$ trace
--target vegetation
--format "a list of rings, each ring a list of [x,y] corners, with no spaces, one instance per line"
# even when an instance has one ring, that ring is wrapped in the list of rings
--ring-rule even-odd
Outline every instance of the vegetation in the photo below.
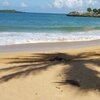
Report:
[[[100,14],[100,9],[96,9],[95,7],[95,9],[87,8],[87,10],[90,14],[90,12]]]
[[[87,11],[90,12],[93,10],[91,8],[87,8]]]
[[[99,11],[97,9],[93,9],[93,12],[96,13]]]
[[[98,9],[98,13],[100,14],[100,9]]]
[[[15,13],[19,11],[14,10],[0,10],[0,12],[10,12]]]

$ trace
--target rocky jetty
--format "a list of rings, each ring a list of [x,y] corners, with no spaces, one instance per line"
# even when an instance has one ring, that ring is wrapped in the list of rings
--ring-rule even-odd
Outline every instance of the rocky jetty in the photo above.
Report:
[[[67,14],[67,16],[71,16],[82,17],[100,17],[100,14],[99,13],[89,12],[84,13],[76,12],[71,12]]]

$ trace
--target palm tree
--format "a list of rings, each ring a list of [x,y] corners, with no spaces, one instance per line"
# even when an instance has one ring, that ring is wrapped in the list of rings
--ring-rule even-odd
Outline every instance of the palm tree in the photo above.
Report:
[[[93,9],[93,12],[96,13],[99,11],[97,9]]]
[[[87,11],[90,12],[93,10],[91,8],[87,8]]]
[[[100,9],[98,9],[98,14],[100,14]]]

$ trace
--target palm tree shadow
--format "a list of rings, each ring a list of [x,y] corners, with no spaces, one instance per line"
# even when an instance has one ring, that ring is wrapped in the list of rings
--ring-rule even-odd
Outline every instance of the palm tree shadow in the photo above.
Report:
[[[70,60],[69,57],[65,57],[70,55],[66,55],[62,53],[48,54],[44,54],[40,53],[42,54],[36,54],[34,57],[33,55],[28,57],[16,58],[6,58],[4,59],[9,59],[14,60],[6,64],[16,64],[16,66],[9,67],[0,69],[0,72],[10,72],[10,73],[1,77],[0,80],[1,84],[2,82],[6,82],[12,79],[21,77],[25,77],[29,75],[30,74],[35,74],[40,73],[40,72],[48,69],[48,68],[53,66],[56,65],[63,63],[66,63],[67,60]]]
[[[69,79],[73,81],[73,80],[77,82],[78,83],[81,90],[88,90],[86,91],[93,90],[99,90],[100,92],[100,76],[99,78],[100,72],[93,69],[87,67],[86,64],[91,63],[93,63],[94,66],[96,66],[95,61],[90,60],[86,61],[88,60],[84,61],[85,60],[79,61],[78,60],[69,64],[70,68],[65,68],[64,71],[63,70],[65,80],[62,82],[61,81],[62,85],[66,85],[67,81],[68,79],[69,81]],[[98,63],[97,66],[99,65],[100,67],[100,63]],[[100,58],[99,61],[97,58],[98,62],[100,62]]]
[[[14,61],[9,62],[9,64],[16,64],[16,66],[0,69],[0,72],[9,72],[9,74],[4,75],[0,78],[0,82],[6,82],[12,79],[21,77],[25,77],[31,74],[33,74],[34,75],[46,70],[49,68],[54,67],[56,65],[61,64],[65,65],[69,65],[71,67],[67,67],[63,69],[63,72],[61,72],[64,77],[64,80],[59,81],[61,82],[55,82],[63,85],[69,85],[78,86],[78,88],[82,90],[88,91],[92,90],[96,90],[100,91],[100,80],[99,76],[100,72],[99,71],[92,68],[91,69],[91,64],[97,68],[99,68],[100,64],[100,53],[98,52],[84,52],[76,55],[72,55],[64,53],[53,53],[45,54],[39,53],[35,55],[32,54],[31,56],[18,58],[10,58]],[[79,85],[76,84],[76,81],[79,84]]]

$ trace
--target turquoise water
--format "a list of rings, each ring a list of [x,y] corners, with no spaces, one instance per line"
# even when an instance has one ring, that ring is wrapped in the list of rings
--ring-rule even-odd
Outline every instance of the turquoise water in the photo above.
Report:
[[[100,18],[88,17],[69,17],[64,14],[51,14],[33,13],[0,13],[0,45],[16,44],[25,43],[43,42],[60,41],[80,41],[89,40],[100,39]]]

